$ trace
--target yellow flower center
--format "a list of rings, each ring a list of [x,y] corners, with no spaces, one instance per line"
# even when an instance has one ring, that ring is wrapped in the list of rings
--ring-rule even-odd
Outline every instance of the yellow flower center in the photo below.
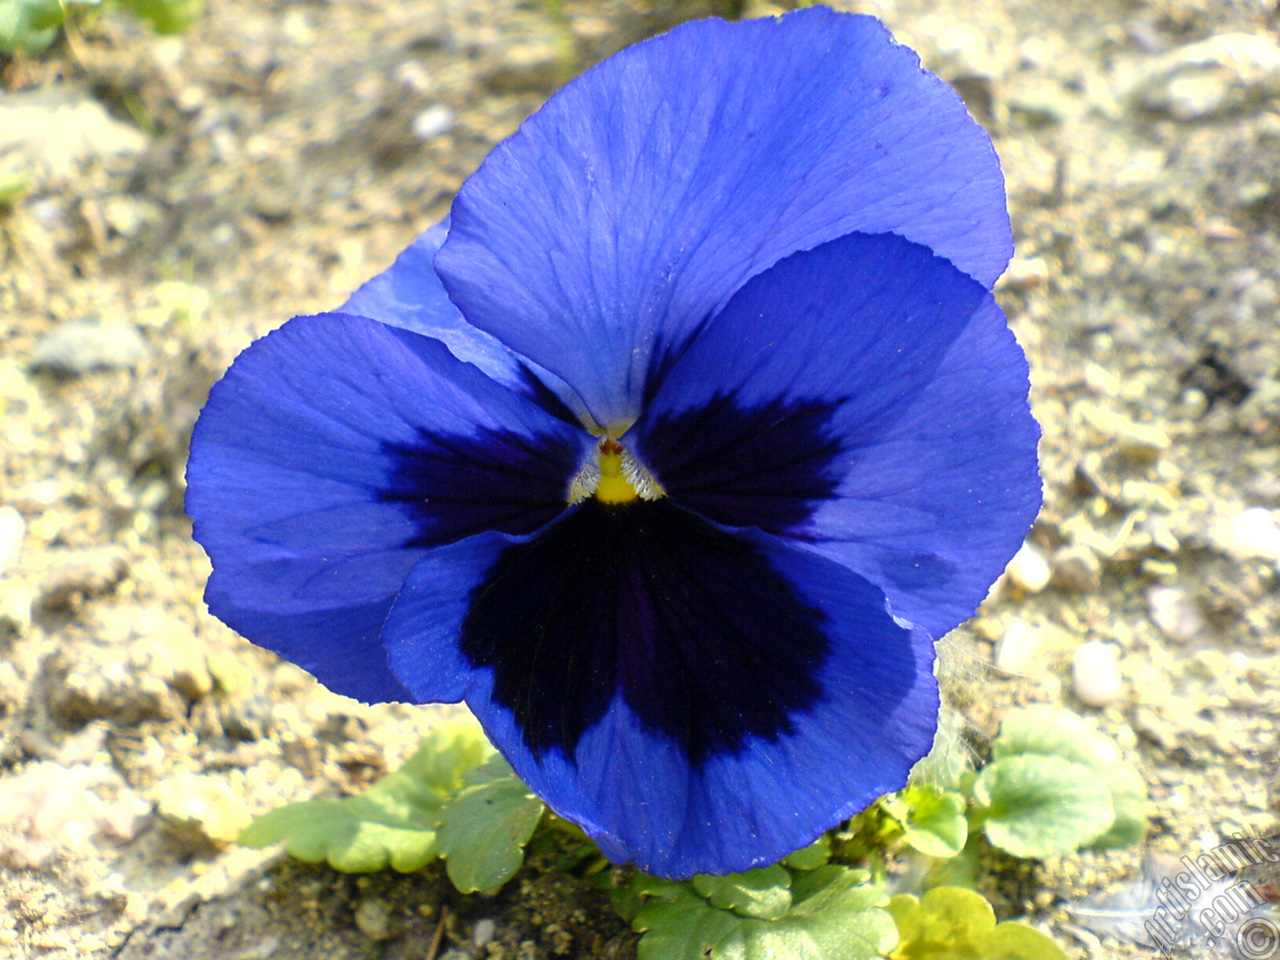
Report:
[[[624,471],[623,448],[615,441],[604,439],[599,446],[597,456],[600,472],[600,477],[594,493],[595,497],[605,504],[622,504],[638,499],[639,495],[635,487]]]
[[[573,480],[567,498],[570,503],[579,503],[593,495],[602,503],[610,505],[623,505],[639,499],[656,500],[666,495],[659,483],[640,462],[617,441],[605,436],[599,442],[592,458],[585,463]]]

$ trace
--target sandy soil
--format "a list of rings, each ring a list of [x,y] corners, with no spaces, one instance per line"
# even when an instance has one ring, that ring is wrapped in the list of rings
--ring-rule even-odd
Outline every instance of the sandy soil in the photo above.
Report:
[[[293,315],[331,308],[445,212],[453,192],[489,149],[571,74],[638,38],[712,9],[709,3],[568,0],[561,19],[540,3],[484,0],[269,4],[222,0],[185,37],[157,39],[121,16],[103,17],[39,60],[10,62],[0,103],[0,172],[26,171],[29,189],[0,212],[0,409],[5,431],[0,507],[0,956],[50,958],[423,958],[434,948],[461,957],[634,956],[634,940],[595,892],[540,855],[498,897],[459,897],[438,872],[354,878],[228,845],[248,817],[292,799],[357,790],[400,761],[437,714],[430,708],[366,707],[331,695],[211,620],[199,599],[208,566],[180,509],[186,437],[210,383],[247,341]],[[1023,556],[974,621],[947,640],[953,698],[979,751],[1011,704],[1060,702],[1093,716],[1138,762],[1152,789],[1152,831],[1146,849],[1028,865],[993,859],[988,891],[1003,914],[1045,924],[1076,957],[1149,955],[1073,932],[1062,906],[1130,876],[1146,853],[1196,854],[1237,833],[1275,832],[1280,691],[1280,161],[1280,58],[1275,10],[1258,0],[887,0],[834,5],[876,14],[962,92],[1004,159],[1019,251],[999,294],[1032,361],[1035,410],[1044,428],[1045,508]]]

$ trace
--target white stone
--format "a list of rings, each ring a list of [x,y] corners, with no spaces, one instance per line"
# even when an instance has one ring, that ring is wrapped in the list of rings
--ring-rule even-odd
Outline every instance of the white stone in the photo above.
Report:
[[[183,773],[164,780],[155,786],[152,797],[159,817],[172,836],[191,850],[203,852],[207,848],[223,848],[233,843],[251,819],[243,800],[224,780],[212,775],[192,773]]]
[[[1212,526],[1209,532],[1209,539],[1214,546],[1236,560],[1264,559],[1275,562],[1280,561],[1280,526],[1273,511],[1262,507],[1251,507],[1231,516],[1220,517]]]
[[[19,511],[10,506],[2,506],[0,510],[0,577],[16,567],[25,534],[25,522]]]
[[[1174,586],[1152,586],[1147,592],[1148,616],[1166,638],[1176,643],[1187,643],[1196,637],[1205,627],[1205,621],[1193,599],[1181,588]]]
[[[354,919],[357,926],[365,936],[371,940],[378,941],[389,939],[392,935],[391,916],[387,906],[382,901],[375,899],[366,899],[361,901],[354,912]]]
[[[43,185],[72,179],[83,165],[109,162],[112,158],[136,156],[147,147],[147,138],[137,127],[114,119],[105,107],[88,92],[70,83],[48,85],[34,90],[6,94],[0,101],[0,155],[7,155],[18,169],[30,170]]]
[[[30,362],[32,368],[48,368],[79,375],[97,368],[127,368],[136,366],[147,356],[149,349],[146,341],[134,326],[128,324],[115,322],[101,324],[87,320],[67,321],[44,334],[35,345]]]
[[[1155,60],[1134,86],[1133,95],[1137,103],[1147,109],[1166,113],[1179,120],[1189,121],[1231,112],[1280,95],[1280,45],[1263,34],[1231,33],[1216,36],[1178,48]]]
[[[1037,256],[1029,257],[1014,256],[1001,279],[1004,286],[1016,290],[1030,290],[1043,285],[1050,277],[1049,265],[1045,259]]]
[[[1052,572],[1050,565],[1040,550],[1029,543],[1024,543],[1009,563],[1006,572],[1013,583],[1025,593],[1039,593],[1047,587],[1050,581]]]
[[[1119,647],[1103,641],[1087,641],[1078,647],[1073,658],[1072,668],[1073,690],[1078,699],[1089,706],[1104,707],[1116,701],[1123,692],[1123,683],[1119,667]]]
[[[496,934],[497,928],[497,923],[492,919],[488,918],[484,918],[476,922],[473,931],[473,943],[478,948],[483,948],[493,940]]]
[[[456,120],[455,112],[446,104],[435,104],[423,110],[414,117],[411,126],[414,136],[423,141],[429,141],[449,133],[454,127]]]
[[[1013,675],[1026,675],[1031,672],[1040,648],[1040,636],[1038,631],[1024,620],[1013,618],[1007,625],[996,647],[994,663],[997,669],[1003,673]]]

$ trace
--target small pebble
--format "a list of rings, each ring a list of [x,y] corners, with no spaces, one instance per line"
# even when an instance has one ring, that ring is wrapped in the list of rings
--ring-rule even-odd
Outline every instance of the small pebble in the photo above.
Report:
[[[1119,648],[1113,644],[1102,641],[1086,641],[1077,648],[1072,665],[1073,690],[1078,699],[1089,706],[1104,707],[1116,701],[1124,691],[1119,666]]]
[[[1014,584],[1024,592],[1032,594],[1041,592],[1049,585],[1052,571],[1049,564],[1041,551],[1029,543],[1024,543],[1009,563],[1006,572]]]
[[[121,323],[101,323],[82,320],[63,323],[40,338],[34,349],[30,363],[33,369],[45,368],[72,374],[82,374],[97,368],[133,368],[146,357],[148,351],[146,342],[135,327]]]
[[[1053,555],[1052,566],[1052,584],[1059,589],[1081,593],[1093,593],[1099,589],[1101,578],[1101,561],[1094,550],[1084,545],[1070,545],[1059,550]]]
[[[1000,672],[1011,675],[1027,675],[1035,662],[1040,646],[1040,639],[1038,631],[1024,620],[1013,618],[1008,624],[996,647],[995,654],[995,666]]]
[[[1002,279],[1004,285],[1013,290],[1031,290],[1043,285],[1050,278],[1050,270],[1047,262],[1042,257],[1015,257],[1010,263]]]
[[[485,85],[492,93],[517,93],[551,89],[560,82],[560,61],[558,51],[550,39],[530,39],[514,43],[496,52],[496,56],[482,71]]]
[[[1280,562],[1280,527],[1273,512],[1263,507],[1250,507],[1233,516],[1222,517],[1214,523],[1209,532],[1209,538],[1213,545],[1236,560],[1263,559]]]
[[[172,777],[158,784],[154,793],[157,814],[171,835],[194,853],[204,853],[210,848],[223,848],[233,843],[251,819],[243,801],[224,780],[211,775],[188,773]]]
[[[282,944],[281,937],[271,935],[263,938],[240,954],[238,960],[270,960],[279,950]]]
[[[398,65],[393,72],[394,78],[408,90],[414,94],[425,95],[433,89],[434,82],[430,73],[422,62],[418,60],[407,60]]]
[[[2,506],[0,510],[0,576],[4,575],[17,565],[26,528],[24,520],[20,512],[11,506]]]
[[[152,806],[131,790],[125,788],[115,801],[107,805],[99,818],[99,824],[103,832],[112,839],[122,844],[133,843],[151,824],[153,815]]]
[[[126,551],[116,545],[78,550],[50,551],[48,555],[52,562],[40,580],[37,591],[39,605],[50,610],[67,608],[74,609],[87,598],[104,594],[113,589],[127,577],[130,569],[130,558]]]
[[[1280,45],[1264,34],[1226,33],[1179,47],[1153,61],[1133,89],[1134,100],[1144,109],[1166,113],[1181,122],[1193,121],[1260,104],[1280,94]]]
[[[1183,644],[1190,642],[1205,628],[1205,622],[1195,602],[1182,588],[1174,586],[1153,586],[1147,590],[1148,616],[1166,638],[1176,643]]]
[[[371,940],[378,941],[388,939],[392,934],[390,914],[387,907],[382,901],[375,899],[367,899],[361,901],[354,911],[354,919],[357,926],[365,936]]]
[[[1171,441],[1167,433],[1158,427],[1150,425],[1130,422],[1125,424],[1115,437],[1115,449],[1117,454],[1132,465],[1143,466],[1155,463],[1170,446]]]
[[[414,136],[423,141],[429,141],[449,133],[454,127],[456,120],[455,112],[446,104],[435,104],[428,107],[416,115],[411,124],[411,129]]]
[[[497,924],[493,919],[485,918],[476,922],[473,931],[473,943],[478,948],[483,948],[494,939],[497,929]]]

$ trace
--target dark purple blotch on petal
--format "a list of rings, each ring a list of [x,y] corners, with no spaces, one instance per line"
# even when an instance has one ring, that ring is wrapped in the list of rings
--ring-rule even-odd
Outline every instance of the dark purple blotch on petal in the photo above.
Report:
[[[737,753],[754,737],[772,741],[793,731],[792,716],[811,707],[822,693],[818,677],[829,651],[822,612],[808,604],[750,541],[724,531],[664,500],[607,507],[593,499],[533,540],[505,548],[473,593],[461,631],[460,650],[473,665],[494,670],[493,700],[512,711],[527,747],[536,757],[556,749],[570,759],[582,735],[599,722],[616,696],[621,695],[645,728],[677,744],[695,766],[715,754]]]
[[[703,407],[667,414],[637,425],[636,447],[665,489],[680,504],[720,524],[739,527],[754,526],[773,533],[800,526],[811,517],[816,504],[832,498],[841,474],[835,462],[844,447],[830,428],[832,417],[842,400],[789,400],[782,398],[749,407],[742,406],[732,394],[717,393]]]
[[[550,435],[528,435],[506,430],[480,430],[473,436],[438,434],[422,429],[416,441],[385,443],[384,450],[394,459],[391,477],[378,492],[379,502],[399,504],[419,531],[406,545],[414,547],[437,546],[491,530],[519,536],[535,532],[566,509],[569,482],[578,469],[580,452]]]

